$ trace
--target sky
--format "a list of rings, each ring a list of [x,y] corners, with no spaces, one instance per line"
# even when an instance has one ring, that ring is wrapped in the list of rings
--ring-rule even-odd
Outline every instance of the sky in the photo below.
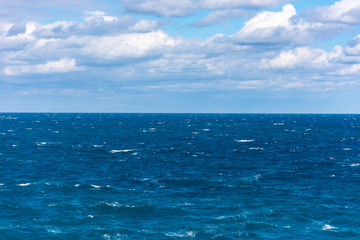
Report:
[[[360,0],[289,0],[89,0],[0,0],[0,112],[102,112],[237,113],[360,113]]]

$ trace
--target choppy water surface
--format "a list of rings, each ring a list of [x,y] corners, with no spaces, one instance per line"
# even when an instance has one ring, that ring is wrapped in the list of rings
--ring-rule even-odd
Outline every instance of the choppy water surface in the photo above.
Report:
[[[334,239],[360,239],[360,115],[342,115],[182,114],[39,114],[1,113],[0,119],[0,239]]]

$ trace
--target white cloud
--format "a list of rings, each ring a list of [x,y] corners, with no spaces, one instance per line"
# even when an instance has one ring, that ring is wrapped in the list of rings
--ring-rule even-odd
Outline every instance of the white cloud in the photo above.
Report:
[[[243,7],[252,8],[261,8],[273,6],[277,5],[281,3],[286,2],[286,0],[221,0],[223,1],[215,0],[201,0],[199,1],[198,1],[201,8],[208,9],[225,9],[230,8],[228,9],[235,8]]]
[[[159,25],[158,21],[151,20],[147,20],[141,19],[134,25],[129,28],[130,31],[135,32],[145,32],[157,29],[159,28]]]
[[[88,21],[103,21],[108,22],[117,21],[118,19],[118,18],[114,16],[106,15],[105,12],[99,11],[86,11],[85,14],[86,15],[85,20]]]
[[[304,68],[324,68],[328,66],[330,58],[330,55],[322,49],[311,49],[307,47],[300,47],[293,50],[283,51],[275,57],[271,59],[262,59],[261,63],[261,68],[284,69],[292,69],[301,67]]]
[[[125,8],[130,11],[132,11],[163,16],[182,16],[191,14],[201,9],[215,10],[219,9],[248,8],[262,8],[276,5],[287,1],[285,0],[225,0],[221,1],[215,0],[185,0],[181,1],[173,0],[124,0]]]
[[[84,55],[104,59],[129,58],[133,58],[146,57],[147,54],[160,54],[164,48],[173,47],[180,42],[179,41],[171,37],[160,30],[152,32],[146,33],[134,33],[122,34],[115,36],[107,36],[85,39],[81,39],[84,43],[84,47],[81,51]]]
[[[329,6],[325,6],[316,8],[315,13],[313,13],[315,19],[326,22],[331,22],[351,24],[356,24],[360,23],[360,1],[356,0],[342,0],[334,3],[333,5]]]
[[[82,69],[82,68],[76,66],[76,62],[75,59],[64,59],[66,58],[55,61],[50,61],[44,64],[30,65],[16,65],[5,67],[4,71],[5,75],[19,75],[31,73],[47,74],[56,73],[64,73],[74,71],[78,71]]]
[[[226,22],[234,18],[242,18],[247,17],[251,14],[248,12],[243,10],[237,9],[229,9],[225,10],[219,10],[212,12],[207,16],[203,19],[193,25],[201,27],[206,26],[213,24],[217,24]]]
[[[124,0],[125,7],[127,10],[144,13],[157,15],[164,16],[181,16],[193,13],[196,7],[193,0],[184,0],[180,1],[176,0],[138,0]]]
[[[345,51],[346,54],[352,56],[360,56],[360,34],[356,36],[352,42],[346,46]]]
[[[307,44],[311,41],[321,39],[326,37],[330,34],[323,34],[330,30],[334,30],[332,26],[326,26],[319,22],[306,22],[298,16],[296,10],[293,5],[287,4],[278,12],[265,11],[258,14],[254,17],[246,22],[243,27],[238,32],[231,36],[232,40],[240,44],[261,45],[278,45],[282,47],[289,45]]]

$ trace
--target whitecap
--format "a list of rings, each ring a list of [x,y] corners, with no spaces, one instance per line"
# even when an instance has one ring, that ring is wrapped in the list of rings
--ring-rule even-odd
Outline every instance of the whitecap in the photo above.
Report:
[[[80,186],[80,184],[76,184],[73,186],[78,187]]]
[[[0,186],[3,186],[4,184],[5,183],[0,183]]]
[[[202,131],[210,131],[210,129],[202,129]]]
[[[91,184],[92,187],[96,188],[100,188],[101,186]]]
[[[264,148],[258,147],[253,147],[249,148],[249,150],[264,150]]]
[[[255,141],[255,139],[242,139],[240,140],[235,140],[236,142],[241,143],[246,143]]]
[[[337,227],[332,226],[328,224],[325,224],[322,228],[323,231],[334,229],[337,229]]]
[[[171,237],[182,237],[180,238],[189,237],[193,238],[197,235],[192,231],[187,231],[189,232],[180,233],[176,233],[168,232],[170,233],[165,233],[166,236]]]
[[[32,184],[30,183],[20,183],[22,184],[18,184],[18,186],[28,186]]]
[[[350,165],[352,167],[360,166],[360,164],[359,163],[355,163]]]
[[[281,126],[286,124],[284,123],[273,123],[273,125],[281,125]]]
[[[353,149],[349,148],[344,148],[341,150],[347,151],[351,151]]]
[[[48,229],[47,231],[51,233],[56,233],[54,234],[60,233],[62,232],[58,229]]]
[[[129,152],[136,150],[137,149],[125,149],[123,150],[112,150],[109,152],[114,153]]]
[[[43,146],[47,144],[47,142],[36,142],[37,146]]]

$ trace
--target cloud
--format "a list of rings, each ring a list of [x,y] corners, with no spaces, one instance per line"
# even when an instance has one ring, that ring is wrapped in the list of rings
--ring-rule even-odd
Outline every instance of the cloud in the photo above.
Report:
[[[185,0],[181,1],[171,0],[124,0],[125,8],[127,11],[131,11],[135,12],[155,15],[160,16],[183,16],[192,14],[198,10],[204,9],[211,10],[231,9],[236,8],[263,8],[278,5],[286,0],[226,0],[222,1],[212,0]]]
[[[164,48],[169,47],[173,47],[180,42],[179,41],[171,37],[160,30],[152,32],[146,33],[132,33],[122,34],[114,36],[105,36],[88,39],[84,41],[84,47],[80,50],[84,55],[104,59],[129,58],[136,58],[145,57],[149,54],[161,54]]]
[[[331,6],[327,6],[317,7],[313,13],[312,14],[316,20],[323,22],[330,22],[350,24],[356,24],[360,23],[360,1],[356,0],[342,0],[336,2],[332,5]]]
[[[91,1],[87,0],[79,0],[75,1],[69,0],[45,0],[47,1],[39,0],[16,0],[10,1],[4,0],[0,0],[0,19],[2,20],[6,19],[9,21],[34,21],[64,17],[75,16],[75,17],[85,9],[104,9],[110,7],[103,1],[95,0]]]
[[[348,56],[360,56],[360,34],[356,36],[353,41],[350,42],[345,48],[345,54]]]
[[[281,11],[275,12],[265,11],[258,14],[246,22],[240,30],[231,36],[230,36],[232,40],[239,44],[270,46],[274,46],[278,45],[280,48],[289,45],[306,45],[312,41],[316,41],[320,39],[327,39],[341,30],[341,26],[332,24],[324,24],[320,22],[313,22],[304,20],[298,15],[296,10],[292,4],[285,4]]]
[[[311,49],[308,47],[299,47],[292,50],[283,51],[273,58],[271,59],[262,59],[260,68],[267,69],[267,68],[276,69],[295,69],[299,70],[299,68],[304,69],[304,68],[308,69],[312,69],[316,68],[319,69],[323,69],[327,68],[332,60],[338,58],[342,53],[342,49],[340,46],[335,48],[334,52],[327,52],[321,49]]]
[[[57,61],[50,61],[44,64],[30,65],[16,65],[5,67],[4,71],[5,75],[12,76],[12,75],[33,74],[38,74],[36,73],[42,74],[61,73],[65,73],[73,71],[78,71],[82,69],[82,68],[76,66],[76,62],[75,59],[61,59]]]
[[[345,47],[337,47],[331,52],[308,46],[309,41],[320,39],[331,25],[318,22],[307,22],[298,15],[293,5],[287,4],[279,11],[263,11],[249,19],[239,31],[232,35],[216,34],[204,40],[197,38],[187,39],[174,37],[160,29],[162,22],[144,19],[136,20],[128,16],[115,16],[102,11],[86,11],[82,20],[72,21],[59,20],[44,24],[37,22],[30,22],[2,25],[0,37],[1,58],[0,62],[3,75],[11,76],[38,75],[75,73],[68,76],[82,76],[77,79],[97,78],[115,82],[121,80],[123,87],[152,90],[167,89],[180,92],[182,88],[194,91],[208,91],[238,89],[264,89],[311,88],[313,82],[337,81],[334,76],[357,76],[358,72],[360,44],[359,36]],[[208,8],[220,8],[201,21],[204,25],[218,22],[229,17],[239,16],[247,13],[237,9],[225,9],[232,4],[240,4],[239,1],[224,1],[221,6],[214,1]],[[303,75],[305,79],[281,79],[284,73],[292,73],[298,77]],[[148,79],[153,83],[149,87],[137,81],[137,79]],[[351,61],[356,64],[350,66]]]
[[[219,10],[212,12],[207,16],[203,19],[198,22],[194,23],[193,25],[198,27],[202,27],[214,24],[218,24],[227,22],[232,19],[237,18],[242,18],[247,17],[251,14],[247,11],[246,11],[238,9],[228,9],[226,10]]]

